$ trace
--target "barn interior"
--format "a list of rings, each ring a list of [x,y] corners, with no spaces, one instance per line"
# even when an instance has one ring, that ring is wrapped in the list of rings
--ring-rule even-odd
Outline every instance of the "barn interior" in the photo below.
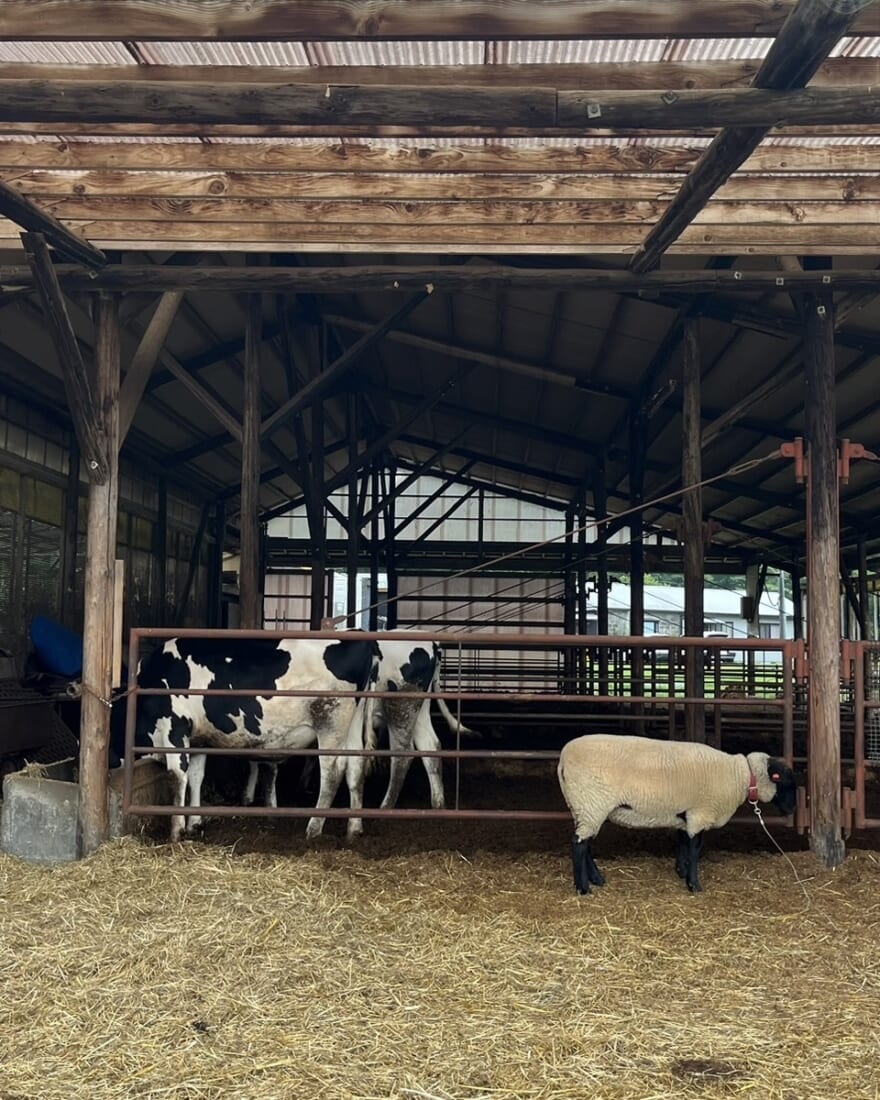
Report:
[[[877,127],[880,11],[876,2],[553,3],[211,3],[45,0],[39,5],[7,0],[0,15],[0,541],[7,566],[0,594],[0,643],[22,665],[33,615],[49,616],[85,637],[82,753],[106,754],[106,713],[121,638],[132,628],[262,627],[270,597],[273,627],[405,626],[477,636],[493,656],[464,661],[466,683],[550,696],[548,731],[565,712],[623,715],[627,728],[721,738],[720,707],[667,702],[742,689],[727,719],[733,741],[744,722],[812,768],[797,822],[831,852],[842,827],[880,821],[867,780],[872,710],[880,402],[873,381],[880,348],[880,132]],[[685,576],[687,634],[702,640],[704,574],[736,577],[753,612],[774,572],[788,575],[796,625],[772,680],[755,671],[761,644],[739,637],[737,673],[721,673],[721,643],[674,647],[686,669],[680,681],[650,643],[610,639],[608,589],[625,577],[633,592],[627,636],[645,639],[644,575],[659,573]],[[464,701],[464,713],[507,728],[514,721],[497,701]],[[106,777],[92,764],[92,834],[102,835]],[[594,637],[539,663],[540,637]],[[513,671],[501,638],[527,634]]]

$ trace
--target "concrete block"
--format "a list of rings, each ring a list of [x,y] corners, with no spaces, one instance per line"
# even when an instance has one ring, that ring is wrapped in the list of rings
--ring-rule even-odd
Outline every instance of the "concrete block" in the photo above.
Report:
[[[0,812],[0,848],[7,853],[30,862],[50,864],[75,860],[81,857],[81,841],[78,817],[80,786],[71,781],[72,765],[49,766],[38,773],[26,770],[6,776],[3,782],[3,803]],[[110,793],[110,823],[112,836],[120,836],[122,831],[121,798],[114,792]]]

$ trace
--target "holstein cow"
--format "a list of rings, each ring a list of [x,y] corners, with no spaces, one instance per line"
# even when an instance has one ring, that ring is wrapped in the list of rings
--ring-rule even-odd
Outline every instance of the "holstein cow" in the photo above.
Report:
[[[442,654],[437,643],[384,640],[378,642],[379,663],[376,690],[380,692],[435,692],[439,690]],[[372,707],[372,724],[375,734],[387,726],[390,750],[410,751],[414,748],[423,751],[437,751],[442,747],[430,719],[430,699],[380,699],[375,700]],[[381,808],[394,808],[413,758],[409,757],[391,757],[388,788],[381,804]],[[443,809],[445,804],[441,760],[436,757],[422,757],[429,782],[432,808]],[[438,699],[438,706],[451,732],[476,737],[473,731],[457,721],[444,700]],[[266,805],[277,806],[276,789],[278,762],[263,761],[269,772],[266,790]],[[259,764],[252,760],[244,800],[249,806],[254,800]]]
[[[234,748],[296,749],[310,747],[316,740],[320,749],[357,749],[374,745],[368,701],[350,696],[213,696],[176,694],[139,697],[135,745],[181,749],[161,757],[176,781],[176,805],[185,805],[200,806],[206,756],[191,750],[199,746]],[[143,688],[200,689],[241,689],[341,691],[364,691],[375,683],[379,665],[377,646],[373,641],[194,639],[173,637],[143,661],[138,672],[138,685]],[[318,808],[329,808],[345,775],[353,810],[363,807],[364,757],[321,756]],[[201,816],[172,816],[172,840],[201,826]],[[321,834],[325,818],[311,817],[305,832],[311,838]],[[348,819],[349,837],[362,832],[361,818]],[[124,702],[116,705],[124,726]]]

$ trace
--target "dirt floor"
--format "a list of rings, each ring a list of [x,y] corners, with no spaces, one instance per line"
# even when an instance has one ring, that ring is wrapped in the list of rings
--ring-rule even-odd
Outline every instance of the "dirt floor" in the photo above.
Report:
[[[796,873],[755,829],[728,828],[708,838],[701,896],[690,897],[674,873],[671,838],[662,834],[603,832],[595,851],[609,883],[589,898],[576,898],[570,882],[569,825],[375,822],[354,850],[337,840],[344,824],[328,822],[329,837],[307,846],[301,822],[209,821],[206,841],[173,846],[128,838],[79,863],[46,870],[0,856],[0,1099],[5,1100],[108,1100],[128,1097],[473,1100],[657,1100],[751,1096],[782,1100],[880,1097],[878,1010],[880,991],[880,853],[863,845],[834,873],[822,871],[806,850],[792,852]]]

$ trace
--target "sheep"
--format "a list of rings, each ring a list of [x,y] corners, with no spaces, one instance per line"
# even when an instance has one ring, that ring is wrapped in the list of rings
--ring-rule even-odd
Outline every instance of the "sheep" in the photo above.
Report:
[[[605,881],[594,860],[590,843],[606,820],[631,828],[673,827],[679,831],[675,868],[692,893],[702,890],[697,869],[705,830],[725,825],[741,803],[774,802],[785,816],[794,812],[796,792],[793,770],[783,761],[764,753],[730,754],[699,743],[661,741],[643,737],[596,734],[577,738],[565,744],[559,759],[558,776],[562,793],[575,821],[572,856],[575,891],[588,895],[591,885],[602,886]]]

